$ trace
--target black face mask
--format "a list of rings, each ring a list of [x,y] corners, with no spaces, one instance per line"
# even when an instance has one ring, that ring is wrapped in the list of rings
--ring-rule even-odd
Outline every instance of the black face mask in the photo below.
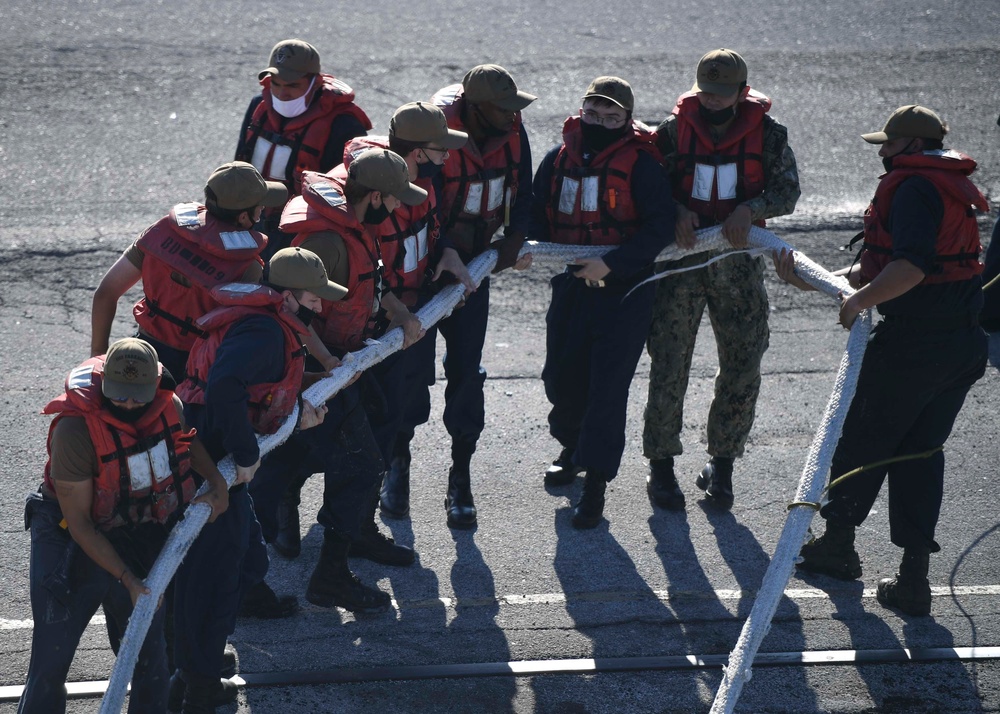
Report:
[[[886,172],[890,172],[893,168],[893,162],[895,157],[908,153],[910,148],[915,140],[911,140],[904,149],[891,157],[881,157],[882,164]]]
[[[699,114],[706,122],[713,126],[717,126],[725,123],[736,116],[736,105],[722,109],[713,111],[702,105],[699,105]]]
[[[581,120],[581,130],[585,147],[596,153],[599,153],[624,137],[629,128],[628,122],[621,127],[611,129],[598,124],[591,124]]]
[[[295,314],[298,319],[302,322],[304,326],[309,327],[313,319],[317,316],[317,312],[305,306],[300,303]]]
[[[426,163],[420,164],[418,166],[418,178],[430,179],[439,174],[443,168],[443,165],[436,164],[430,161]]]
[[[122,422],[132,424],[137,423],[149,410],[151,403],[140,407],[131,409],[115,404],[110,399],[105,399],[105,404],[108,412],[116,419]]]
[[[374,225],[380,224],[389,217],[390,212],[384,202],[383,202],[381,206],[375,209],[370,203],[366,209],[366,210],[363,222],[367,224]]]

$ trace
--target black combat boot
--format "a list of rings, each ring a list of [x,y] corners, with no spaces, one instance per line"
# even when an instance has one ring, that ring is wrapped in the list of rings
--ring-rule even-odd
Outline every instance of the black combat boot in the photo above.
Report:
[[[906,547],[897,574],[894,578],[881,579],[877,587],[877,601],[887,608],[894,608],[906,614],[914,616],[928,616],[930,612],[932,598],[928,579],[929,561],[929,548]]]
[[[732,482],[733,464],[733,458],[719,457],[715,456],[707,463],[696,480],[696,486],[704,491],[708,502],[722,509],[729,509],[733,505],[734,499]]]
[[[168,695],[167,709],[171,712],[182,712],[187,689],[186,681],[181,671],[177,669],[171,677]],[[210,703],[212,707],[210,711],[214,712],[216,708],[235,702],[238,696],[239,687],[227,678],[220,678],[217,687],[212,688]],[[193,703],[196,707],[200,703]]]
[[[202,676],[189,672],[179,670],[174,676],[182,683],[177,687],[183,687],[182,704],[178,710],[184,714],[215,714],[216,708],[236,701],[239,689],[235,683],[229,680]],[[174,678],[171,678],[171,691],[174,686]]]
[[[409,481],[411,457],[408,440],[403,443],[397,440],[388,472],[385,474],[380,493],[380,507],[382,514],[389,518],[400,519],[408,517],[409,513],[409,504],[410,486]]]
[[[828,519],[825,534],[803,545],[800,551],[801,562],[795,564],[800,570],[826,575],[843,580],[854,580],[862,577],[861,559],[854,546],[856,527]]]
[[[300,490],[291,486],[282,496],[279,502],[277,512],[277,521],[278,531],[271,545],[279,555],[287,559],[295,559],[301,554],[301,536],[299,514]]]
[[[582,468],[574,464],[572,460],[574,449],[570,448],[563,448],[558,456],[549,467],[546,472],[544,478],[545,485],[553,487],[564,486],[571,484],[579,474],[583,472]]]
[[[396,544],[392,538],[384,535],[379,529],[374,517],[380,500],[380,488],[375,486],[369,500],[370,504],[362,518],[362,523],[358,538],[352,541],[349,551],[349,556],[362,558],[385,565],[398,566],[409,566],[415,561],[415,555],[413,549],[402,545]]]
[[[471,458],[476,446],[455,442],[452,447],[452,456],[453,464],[449,472],[449,481],[445,504],[447,515],[447,525],[452,528],[461,529],[471,529],[477,525],[477,512],[471,491],[471,479],[470,468]]]
[[[329,529],[325,532],[319,560],[311,576],[306,593],[306,598],[310,603],[322,607],[331,607],[338,606],[357,614],[376,614],[386,612],[391,604],[390,596],[378,589],[365,586],[351,571],[347,563],[350,539]]]
[[[663,459],[654,459],[650,461],[650,469],[647,478],[647,493],[652,503],[662,508],[673,511],[681,511],[685,509],[686,500],[684,494],[681,490],[675,476],[673,457],[667,457]]]
[[[588,469],[585,476],[581,498],[574,508],[571,524],[575,529],[590,529],[596,527],[602,520],[607,482],[606,476],[602,473],[592,469]]]
[[[298,599],[293,595],[278,596],[264,580],[248,587],[242,594],[238,613],[238,617],[266,619],[280,619],[292,616],[299,611]]]

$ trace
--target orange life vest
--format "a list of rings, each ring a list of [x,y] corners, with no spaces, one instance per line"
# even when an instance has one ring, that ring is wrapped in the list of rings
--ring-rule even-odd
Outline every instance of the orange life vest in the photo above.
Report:
[[[475,141],[470,140],[462,148],[451,151],[443,167],[443,191],[440,197],[442,229],[465,259],[473,257],[488,248],[494,234],[500,227],[509,225],[509,214],[518,190],[521,153],[521,113],[516,112],[513,128],[503,137],[489,138],[481,152]],[[450,128],[467,132],[461,118],[462,110],[466,105],[461,83],[440,89],[431,99],[445,113]]]
[[[98,529],[107,530],[124,525],[150,522],[165,523],[194,497],[195,486],[190,465],[189,445],[195,434],[194,430],[183,430],[173,400],[173,391],[158,389],[152,402],[138,422],[129,423],[118,420],[107,410],[101,388],[106,357],[102,355],[87,360],[71,372],[66,380],[65,393],[52,401],[43,409],[43,413],[57,415],[50,426],[47,444],[49,459],[45,466],[44,481],[47,489],[54,493],[54,483],[51,474],[52,436],[59,420],[65,417],[83,417],[96,455],[99,470],[94,486],[91,516]]]
[[[883,175],[864,217],[864,241],[861,256],[862,278],[869,282],[892,261],[892,236],[887,226],[895,192],[904,180],[917,174],[934,183],[942,198],[944,213],[935,244],[935,257],[932,269],[920,284],[930,284],[966,280],[982,273],[983,267],[978,259],[982,249],[976,217],[976,211],[988,212],[988,201],[968,177],[978,166],[972,158],[959,152],[939,150],[893,156],[892,170]]]
[[[263,99],[255,108],[248,127],[242,153],[236,159],[251,162],[266,179],[283,182],[291,195],[299,195],[301,175],[303,171],[320,171],[320,163],[330,135],[331,124],[336,116],[347,113],[355,117],[367,131],[373,127],[369,118],[354,102],[355,95],[350,86],[330,75],[320,74],[318,97],[314,97],[306,111],[297,117],[285,118],[278,114],[272,107],[269,75],[261,80]]]
[[[247,385],[250,423],[258,434],[270,434],[276,432],[293,410],[302,385],[305,351],[301,337],[309,332],[297,317],[282,309],[282,298],[279,293],[263,285],[245,283],[232,283],[214,288],[212,295],[220,306],[199,319],[198,324],[204,334],[196,342],[190,353],[187,364],[187,378],[178,388],[177,393],[185,403],[204,405],[208,376],[218,350],[230,328],[242,319],[254,315],[266,315],[275,319],[281,327],[284,337],[284,373],[279,382]]]
[[[739,204],[759,195],[764,190],[766,179],[763,166],[763,135],[764,117],[771,107],[770,98],[750,89],[747,98],[739,102],[737,116],[718,144],[713,140],[707,123],[699,115],[700,103],[696,93],[690,92],[681,96],[673,110],[677,118],[677,171],[681,177],[680,184],[675,183],[674,197],[677,202],[715,223],[722,223]],[[764,221],[754,223],[763,226]]]
[[[268,242],[264,234],[251,230],[244,230],[214,218],[203,205],[195,202],[175,205],[168,215],[147,229],[137,242],[144,255],[142,275],[144,297],[134,305],[133,314],[143,333],[175,349],[188,352],[199,334],[194,322],[217,305],[209,293],[215,286],[239,280],[253,262],[263,265],[259,255]]]
[[[632,124],[630,132],[595,156],[589,165],[584,166],[581,119],[571,115],[564,124],[563,133],[564,144],[558,152],[554,162],[550,202],[547,211],[552,242],[566,244],[621,245],[638,227],[638,216],[632,195],[631,183],[633,167],[640,153],[649,153],[659,160],[653,134]]]
[[[431,259],[440,230],[437,218],[437,206],[436,195],[430,179],[418,178],[413,182],[428,192],[428,199],[415,206],[409,206],[401,202],[389,217],[379,225],[370,227],[377,235],[385,271],[386,287],[394,292],[405,305],[412,307],[418,303],[420,293],[426,281]],[[388,136],[367,136],[353,139],[345,147],[343,166],[348,167],[355,156],[370,148],[389,148]]]
[[[348,293],[339,301],[322,301],[322,310],[312,324],[317,334],[328,348],[340,353],[345,353],[362,347],[367,339],[376,336],[384,326],[381,319],[381,300],[383,292],[383,268],[378,242],[356,217],[343,192],[346,179],[346,169],[341,165],[328,174],[305,172],[302,178],[302,195],[290,200],[282,214],[280,230],[296,235],[291,244],[299,247],[311,234],[323,231],[333,231],[342,237],[348,257],[349,276],[345,286]]]

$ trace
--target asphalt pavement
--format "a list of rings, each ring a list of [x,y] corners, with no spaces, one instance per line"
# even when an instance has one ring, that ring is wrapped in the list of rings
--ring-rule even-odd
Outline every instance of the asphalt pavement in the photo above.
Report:
[[[841,248],[857,230],[881,168],[875,149],[860,140],[900,104],[921,103],[937,110],[953,130],[945,143],[979,159],[978,186],[1000,197],[999,5],[992,0],[795,3],[741,2],[601,3],[388,2],[293,9],[235,1],[162,3],[53,0],[41,3],[0,3],[0,35],[7,57],[0,68],[0,432],[0,686],[23,684],[30,654],[29,541],[22,522],[23,498],[41,479],[48,419],[38,412],[60,389],[67,371],[88,356],[90,298],[103,273],[137,234],[178,202],[198,199],[209,171],[233,156],[240,121],[274,41],[300,36],[319,47],[324,67],[351,85],[381,134],[396,106],[428,96],[482,61],[505,65],[523,89],[540,97],[524,114],[536,161],[559,139],[560,127],[593,76],[622,75],[635,87],[638,118],[656,124],[691,85],[699,56],[719,46],[738,50],[749,62],[751,85],[774,98],[773,115],[788,127],[804,190],[796,214],[770,224],[777,234],[824,266],[841,267],[853,256]],[[449,440],[440,422],[444,375],[433,389],[434,416],[414,442],[412,519],[382,526],[420,554],[410,569],[356,562],[358,575],[392,592],[397,606],[385,616],[363,619],[310,606],[290,621],[242,621],[232,639],[248,681],[297,681],[299,685],[248,686],[228,712],[421,712],[654,713],[707,711],[723,674],[717,658],[732,650],[771,557],[846,341],[831,299],[768,279],[771,336],[756,424],[736,474],[736,505],[728,514],[701,503],[693,479],[706,458],[704,429],[717,364],[710,326],[704,321],[685,407],[684,453],[677,461],[687,512],[670,514],[649,505],[640,439],[649,365],[644,356],[632,387],[625,459],[608,495],[607,524],[587,533],[570,528],[570,507],[581,485],[546,490],[540,476],[559,448],[547,433],[547,405],[540,379],[549,280],[555,266],[497,276],[485,353],[487,427],[472,465],[479,529],[450,532],[443,511]],[[995,660],[904,662],[898,653],[1000,646],[996,420],[998,375],[992,368],[970,393],[948,445],[945,501],[930,573],[935,595],[931,618],[906,618],[878,606],[871,591],[878,579],[894,573],[899,553],[889,542],[885,494],[857,535],[866,573],[862,584],[793,577],[762,648],[772,664],[756,669],[737,706],[739,712],[991,712],[1000,710],[1000,669]],[[278,591],[302,595],[322,538],[313,520],[322,484],[314,478],[303,493],[303,555],[290,563],[275,555],[269,579]],[[106,680],[114,659],[97,621],[86,632],[70,674],[72,681]],[[798,653],[886,653],[880,663],[802,665]],[[113,337],[131,334],[129,302],[122,300]],[[97,711],[96,698],[71,701],[71,712]]]

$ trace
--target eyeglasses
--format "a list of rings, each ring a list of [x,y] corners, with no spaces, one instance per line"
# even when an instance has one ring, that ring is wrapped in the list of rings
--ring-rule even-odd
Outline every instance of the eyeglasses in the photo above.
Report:
[[[619,128],[625,124],[627,117],[618,114],[612,115],[602,115],[592,110],[584,110],[581,115],[588,123],[600,125],[609,128]]]
[[[126,405],[130,399],[135,405],[140,406],[144,406],[150,403],[151,400],[140,400],[133,397],[116,398],[108,396],[107,399],[116,405]]]

